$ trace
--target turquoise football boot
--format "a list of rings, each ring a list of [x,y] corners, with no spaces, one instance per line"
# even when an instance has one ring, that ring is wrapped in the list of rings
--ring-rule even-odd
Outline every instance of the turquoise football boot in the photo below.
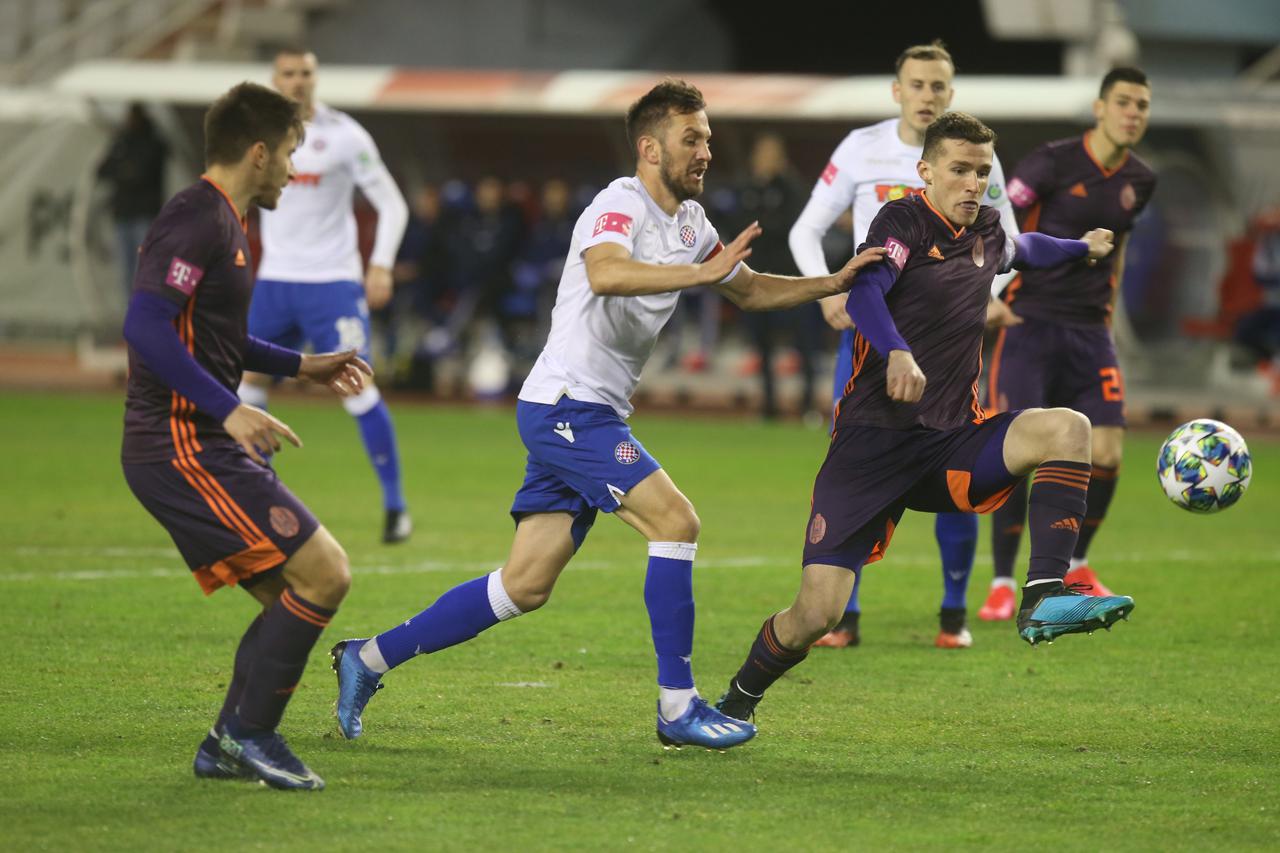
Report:
[[[380,675],[367,667],[360,658],[359,650],[369,640],[363,639],[343,640],[333,646],[330,653],[332,670],[336,673],[338,684],[338,697],[336,705],[336,714],[341,732],[346,739],[360,738],[363,729],[361,716],[367,704],[374,694],[383,687]]]
[[[1126,618],[1134,608],[1134,601],[1130,596],[1117,595],[1095,596],[1082,593],[1083,585],[1075,584],[1069,587],[1058,584],[1046,592],[1033,606],[1019,610],[1017,621],[1019,635],[1033,646],[1040,642],[1052,643],[1055,638],[1066,634],[1088,632],[1101,628],[1109,630],[1115,622]]]

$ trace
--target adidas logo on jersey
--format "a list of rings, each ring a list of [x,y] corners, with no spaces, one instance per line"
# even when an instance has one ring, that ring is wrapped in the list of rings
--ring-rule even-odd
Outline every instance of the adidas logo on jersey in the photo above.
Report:
[[[935,244],[933,245],[927,254],[929,257],[939,261],[945,260],[944,256]]]
[[[1088,196],[1087,191],[1083,183],[1078,182],[1069,189],[1070,194],[1077,197],[1084,198]]]

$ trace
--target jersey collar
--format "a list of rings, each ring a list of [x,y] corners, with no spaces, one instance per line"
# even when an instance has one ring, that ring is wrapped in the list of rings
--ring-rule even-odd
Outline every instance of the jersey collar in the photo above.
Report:
[[[925,194],[922,192],[917,196],[937,217],[948,230],[951,234],[953,239],[957,239],[961,237],[966,230],[963,226],[957,231],[950,221],[940,212],[934,207]]]
[[[1109,178],[1117,172],[1126,164],[1130,154],[1129,149],[1125,149],[1124,155],[1119,163],[1113,169],[1107,169],[1095,158],[1093,153],[1088,144],[1088,140],[1094,132],[1094,130],[1089,130],[1084,133],[1081,144],[1090,160],[1105,178]]]
[[[247,233],[247,215],[242,215],[224,188],[207,175],[202,175],[200,178],[214,188],[224,199],[233,212],[240,224],[242,229]]]

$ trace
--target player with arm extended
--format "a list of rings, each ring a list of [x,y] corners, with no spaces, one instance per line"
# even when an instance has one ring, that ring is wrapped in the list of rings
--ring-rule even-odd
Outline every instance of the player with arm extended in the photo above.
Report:
[[[517,426],[528,453],[525,477],[510,509],[517,528],[507,561],[500,569],[448,590],[426,610],[370,640],[347,640],[332,649],[339,689],[338,716],[342,733],[350,739],[362,734],[361,713],[388,670],[419,654],[433,653],[467,640],[498,623],[541,607],[601,511],[613,514],[642,534],[649,546],[644,594],[657,660],[659,693],[657,731],[663,744],[728,748],[754,736],[754,726],[724,717],[697,695],[691,667],[694,622],[693,565],[701,523],[690,502],[627,425],[631,397],[659,333],[671,315],[681,290],[710,285],[747,311],[788,308],[846,289],[856,270],[880,258],[883,248],[862,253],[836,274],[800,279],[757,273],[744,264],[760,228],[754,223],[725,246],[697,201],[710,160],[710,129],[701,92],[683,81],[666,80],[653,88],[628,109],[626,134],[637,159],[636,176],[617,179],[599,193],[577,222],[557,294],[548,340],[519,394]]]
[[[206,175],[166,203],[143,242],[124,331],[129,347],[129,372],[122,456],[124,476],[135,496],[166,530],[207,595],[223,586],[242,586],[263,608],[241,638],[222,711],[195,755],[194,770],[198,778],[253,778],[276,788],[319,789],[325,783],[295,756],[276,730],[310,652],[347,591],[351,577],[342,547],[264,463],[264,456],[281,447],[278,435],[301,447],[298,437],[278,419],[238,400],[234,392],[245,369],[325,383],[344,396],[359,395],[370,368],[352,351],[307,356],[254,338],[246,330],[253,284],[244,216],[252,205],[273,208],[292,173],[290,156],[304,134],[297,104],[264,87],[244,82],[213,103],[204,120]]]
[[[369,360],[370,329],[369,310],[384,307],[392,297],[392,266],[408,220],[408,207],[368,133],[349,116],[314,100],[317,61],[313,52],[286,48],[275,55],[273,70],[273,87],[301,105],[307,139],[294,158],[296,174],[274,210],[260,214],[262,258],[248,324],[252,334],[271,342],[299,349],[307,340],[318,351],[354,349]],[[396,544],[410,537],[412,525],[403,494],[398,448],[391,416],[378,388],[370,381],[361,393],[342,402],[355,419],[368,456],[381,487],[384,513],[383,542]],[[353,204],[356,187],[377,211],[377,230],[363,284]],[[253,375],[240,388],[241,399],[265,409],[270,379]]]
[[[917,167],[927,127],[947,110],[953,98],[954,61],[941,42],[907,47],[897,58],[891,94],[900,108],[899,116],[851,132],[836,149],[812,191],[811,198],[791,230],[789,239],[795,261],[803,275],[820,275],[828,272],[820,240],[845,210],[853,211],[853,246],[863,244],[874,216],[887,202],[923,191]],[[944,593],[939,614],[940,628],[934,644],[941,648],[967,648],[973,643],[966,625],[966,598],[978,536],[977,516],[960,513],[941,513],[936,516],[935,531],[941,558]],[[833,401],[841,399],[852,372],[854,330],[845,306],[845,293],[822,300],[822,311],[830,326],[841,331],[833,389]],[[840,622],[816,645],[834,647],[856,646],[860,641],[859,575]],[[999,214],[1007,234],[1018,234],[1013,208],[1005,195],[1004,177],[998,157],[993,157],[985,199]],[[991,299],[989,322],[995,326],[1017,321],[1001,302]],[[997,286],[1012,277],[1012,273],[997,276]]]
[[[747,721],[768,686],[807,655],[810,645],[839,620],[858,569],[883,557],[904,510],[988,512],[1004,501],[1017,482],[1031,474],[1031,557],[1018,620],[1019,636],[1033,644],[1067,634],[1109,626],[1134,608],[1130,596],[1088,597],[1064,586],[1063,580],[1083,515],[1089,475],[1089,425],[1086,417],[1068,409],[1028,409],[986,417],[976,395],[983,332],[992,279],[999,269],[1054,266],[1087,257],[1104,257],[1111,249],[1111,232],[1097,228],[1075,241],[1028,233],[1009,239],[995,210],[981,205],[992,163],[995,134],[974,117],[958,112],[939,117],[927,130],[919,170],[926,192],[887,204],[872,222],[865,247],[884,247],[886,260],[858,271],[846,307],[855,325],[853,375],[838,409],[829,451],[816,479],[804,550],[801,588],[792,606],[765,621],[746,660],[716,707],[733,717]]]
[[[1109,594],[1086,561],[1087,550],[1105,515],[1116,489],[1124,431],[1124,388],[1110,322],[1122,275],[1126,243],[1134,223],[1151,198],[1157,181],[1154,171],[1131,151],[1146,131],[1152,94],[1145,74],[1134,67],[1112,69],[1104,78],[1094,108],[1096,127],[1082,135],[1045,143],[1019,162],[1008,195],[1025,213],[1025,229],[1060,237],[1078,233],[1087,223],[1108,228],[1117,235],[1117,252],[1095,264],[1080,262],[1054,269],[1023,272],[1003,293],[1008,306],[1026,322],[1001,330],[990,367],[989,405],[999,410],[1039,406],[1068,406],[1086,415],[1092,423],[1092,468],[1086,513],[1066,581],[1091,585],[1094,594]],[[1026,491],[1020,487],[992,517],[992,545],[995,577],[979,618],[997,620],[1013,618],[1013,571],[1026,513]]]

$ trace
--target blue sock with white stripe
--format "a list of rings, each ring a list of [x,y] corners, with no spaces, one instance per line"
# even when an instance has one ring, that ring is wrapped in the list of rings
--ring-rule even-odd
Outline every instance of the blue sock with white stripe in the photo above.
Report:
[[[496,624],[523,614],[506,593],[499,571],[470,580],[447,591],[428,608],[405,622],[375,637],[361,649],[361,658],[373,671],[384,672],[419,654],[429,654],[469,640]]]
[[[403,511],[406,506],[402,490],[398,451],[394,428],[388,407],[376,387],[367,389],[358,396],[344,400],[344,406],[356,419],[365,448],[382,488],[384,509],[389,510]]]
[[[935,534],[941,556],[944,592],[941,608],[946,609],[962,609],[966,607],[967,589],[973,566],[979,530],[978,515],[966,513],[937,513],[935,524]]]
[[[644,593],[657,660],[661,710],[665,719],[674,720],[683,714],[696,694],[691,666],[695,611],[692,584],[692,568],[697,546],[693,543],[665,542],[649,542],[649,556]]]

